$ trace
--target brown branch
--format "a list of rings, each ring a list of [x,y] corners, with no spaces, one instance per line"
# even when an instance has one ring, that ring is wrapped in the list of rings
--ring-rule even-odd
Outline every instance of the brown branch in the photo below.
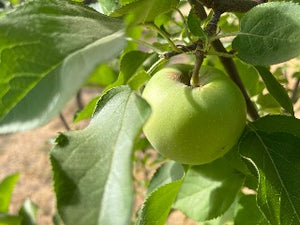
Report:
[[[246,12],[248,11],[257,5],[268,1],[266,0],[224,0],[195,0],[199,3],[209,8],[211,8],[215,11],[226,12]]]
[[[249,115],[252,120],[256,120],[260,117],[259,116],[258,112],[255,106],[251,100],[241,80],[238,72],[233,60],[230,58],[219,56],[219,58],[225,69],[228,74],[240,89],[243,95],[246,102],[248,115]],[[200,20],[205,20],[207,16],[205,12],[205,16],[202,10],[204,10],[203,6],[199,3],[203,1],[197,0],[189,0],[190,3],[191,1],[193,5],[192,7],[196,15],[201,15]],[[224,47],[220,40],[217,40],[211,43],[214,49],[218,52],[228,53],[226,49]],[[228,1],[221,1],[224,2],[230,2]],[[231,1],[234,2],[236,1]]]
[[[237,85],[240,89],[245,99],[247,107],[247,111],[252,120],[257,120],[259,117],[259,115],[256,108],[250,98],[240,78],[240,76],[235,65],[233,60],[230,58],[223,57],[219,57],[219,58],[225,69],[231,78]],[[213,48],[217,51],[227,53],[227,52],[220,40],[217,40],[212,43]]]

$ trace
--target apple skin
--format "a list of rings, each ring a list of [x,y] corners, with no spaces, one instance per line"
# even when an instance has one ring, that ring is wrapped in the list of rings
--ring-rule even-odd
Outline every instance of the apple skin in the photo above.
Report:
[[[186,73],[182,73],[182,66],[176,68],[176,64],[174,68],[165,68],[159,71],[150,79],[145,88],[142,95],[150,105],[152,109],[152,113],[149,119],[146,123],[143,129],[145,135],[153,147],[166,157],[184,164],[198,165],[208,163],[222,156],[236,144],[244,129],[246,122],[246,105],[242,94],[237,86],[224,74],[220,71],[212,67],[202,66],[200,73],[200,86],[194,88],[188,85],[190,78]]]

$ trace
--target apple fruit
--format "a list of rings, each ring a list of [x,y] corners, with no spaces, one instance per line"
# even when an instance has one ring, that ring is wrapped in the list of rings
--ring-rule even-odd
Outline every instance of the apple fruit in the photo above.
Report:
[[[208,66],[202,66],[200,73],[200,80],[199,87],[194,87],[190,86],[190,77],[187,72],[183,72],[182,65],[172,67],[164,68],[156,73],[146,85],[142,95],[150,105],[152,109],[152,113],[149,119],[146,123],[143,129],[145,135],[153,147],[166,157],[184,164],[198,165],[208,163],[222,156],[236,144],[246,124],[246,105],[242,94],[239,89],[223,72]]]

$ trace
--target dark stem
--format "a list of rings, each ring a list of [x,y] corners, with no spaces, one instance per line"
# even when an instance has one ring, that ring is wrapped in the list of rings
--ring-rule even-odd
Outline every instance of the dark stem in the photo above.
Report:
[[[228,1],[222,0],[197,0],[195,1],[199,4],[200,3],[204,6],[211,8],[215,11],[226,12],[241,12],[243,13],[248,11],[259,4],[264,3],[269,1],[265,0],[226,0]]]
[[[85,107],[84,106],[82,102],[82,93],[80,89],[77,93],[76,98],[77,105],[80,111],[81,110]]]
[[[259,119],[259,115],[256,108],[250,98],[240,78],[240,76],[235,65],[233,60],[230,58],[223,57],[219,57],[219,58],[225,69],[231,78],[236,84],[240,89],[245,99],[247,106],[247,111],[249,115],[252,120],[256,120]],[[215,50],[221,52],[227,53],[227,52],[220,40],[215,40],[217,41],[212,42],[212,45]]]
[[[201,42],[202,45],[202,41],[201,40],[196,42],[195,42],[190,45],[185,46],[181,45],[177,45],[177,48],[180,49],[180,52],[176,51],[172,51],[164,53],[160,56],[163,58],[170,58],[177,55],[189,52],[193,52]]]
[[[205,30],[207,33],[209,37],[211,37],[215,35],[217,30],[217,25],[220,19],[222,12],[220,11],[215,11],[213,14],[212,18],[211,19],[207,25],[205,29]]]
[[[189,4],[191,5],[192,9],[196,16],[200,18],[201,20],[205,20],[207,16],[204,8],[203,8],[201,4],[199,4],[198,0],[188,0]]]
[[[98,1],[96,0],[84,0],[83,3],[86,4],[96,3]]]
[[[67,131],[71,130],[70,129],[70,128],[65,118],[61,112],[59,115],[60,119],[64,126]]]
[[[297,78],[297,79],[292,92],[291,99],[292,103],[296,103],[298,99],[297,96],[299,88],[300,80],[300,78]]]
[[[260,117],[259,116],[258,112],[255,106],[251,100],[241,80],[238,72],[233,60],[230,58],[219,56],[219,58],[225,69],[231,78],[236,84],[240,89],[243,95],[247,105],[247,110],[248,114],[252,120],[256,120]],[[191,7],[195,10],[197,10],[197,12],[195,11],[196,16],[197,15],[201,15],[200,20],[205,20],[207,16],[205,12],[205,16],[203,13],[204,8],[203,7],[198,1],[193,1],[196,5],[197,6]],[[211,43],[214,49],[218,52],[228,53],[226,49],[224,47],[220,40],[217,40]],[[228,1],[222,1],[225,2],[230,2]]]

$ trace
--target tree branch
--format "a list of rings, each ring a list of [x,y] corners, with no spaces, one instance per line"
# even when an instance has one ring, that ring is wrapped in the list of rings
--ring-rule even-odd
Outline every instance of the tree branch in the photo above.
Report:
[[[193,0],[209,8],[211,8],[215,11],[226,12],[246,12],[248,11],[257,5],[263,3],[267,2],[267,0],[226,0],[228,1],[220,0]]]
[[[248,115],[249,115],[252,120],[256,120],[260,117],[257,110],[250,98],[241,80],[238,72],[233,60],[230,58],[219,56],[219,58],[224,67],[228,74],[240,89],[243,95],[246,102]],[[193,8],[195,14],[201,16],[200,19],[202,20],[206,20],[207,16],[204,10],[203,5],[201,5],[202,0],[189,0],[190,3],[192,3],[192,10]],[[220,40],[216,40],[212,42],[213,49],[214,48],[217,52],[228,53],[226,49],[224,47]],[[235,0],[231,1],[220,1],[225,4],[227,4],[223,2],[237,2]],[[218,2],[216,1],[204,1],[207,2]]]

